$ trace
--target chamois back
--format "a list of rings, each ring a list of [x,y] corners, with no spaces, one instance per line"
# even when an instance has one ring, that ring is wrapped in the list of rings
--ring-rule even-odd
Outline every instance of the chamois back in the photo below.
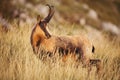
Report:
[[[48,39],[44,39],[41,43],[41,48],[40,46],[41,50],[45,50],[45,52],[51,52],[49,53],[54,54],[59,53],[59,55],[63,55],[62,56],[70,54],[77,54],[79,57],[79,59],[85,58],[85,59],[87,58],[88,59],[92,58],[92,54],[93,56],[92,51],[92,45],[86,38],[79,36],[52,36]]]

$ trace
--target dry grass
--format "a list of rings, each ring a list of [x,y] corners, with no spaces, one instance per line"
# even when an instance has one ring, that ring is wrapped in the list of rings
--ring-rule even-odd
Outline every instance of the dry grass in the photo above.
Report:
[[[24,24],[24,26],[17,28],[17,25],[13,24],[13,26],[15,26],[12,30],[7,33],[3,32],[0,25],[0,80],[86,80],[87,69],[83,68],[80,66],[77,68],[75,68],[73,64],[71,65],[69,64],[65,66],[62,66],[59,61],[55,63],[53,63],[49,62],[45,64],[38,59],[34,54],[32,50],[32,48],[30,44],[30,36],[32,28],[31,25]],[[95,58],[99,58],[102,59],[103,65],[102,77],[100,78],[99,79],[100,80],[119,80],[120,78],[119,73],[120,75],[120,44],[115,44],[115,40],[111,42],[110,42],[106,39],[104,39],[101,41],[94,39],[93,40],[96,48],[95,57]],[[90,80],[98,80],[98,78],[95,76],[95,68],[94,68],[90,76]],[[74,28],[70,28],[68,34],[75,34],[71,32],[75,30]],[[56,29],[54,29],[54,34],[57,34],[58,30]],[[67,34],[62,32],[67,32],[62,30],[61,29],[61,34]],[[81,29],[76,29],[76,31],[79,31]],[[95,34],[93,37],[96,36]],[[65,29],[68,30],[68,29],[69,28]],[[60,33],[60,28],[59,31]],[[58,34],[60,34],[59,32]]]

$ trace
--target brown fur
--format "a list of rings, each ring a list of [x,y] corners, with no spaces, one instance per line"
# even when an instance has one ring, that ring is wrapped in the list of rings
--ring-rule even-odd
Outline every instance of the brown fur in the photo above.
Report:
[[[49,16],[54,14],[53,13],[55,12],[52,12],[51,6],[48,5],[50,9],[49,15],[47,17],[43,20],[42,20],[38,18],[39,21],[38,22],[35,26],[32,31],[31,38],[31,44],[33,48],[33,51],[37,54],[41,54],[41,51],[46,51],[44,52],[49,53],[53,55],[53,56],[58,53],[59,53],[59,55],[63,57],[63,61],[65,61],[68,55],[69,56],[71,53],[74,58],[78,58],[73,60],[80,61],[82,62],[84,66],[89,67],[92,65],[96,64],[97,68],[97,72],[99,72],[100,68],[99,67],[100,64],[97,64],[101,62],[101,61],[93,59],[92,58],[93,54],[91,53],[94,52],[93,47],[93,46],[89,40],[83,36],[82,35],[78,36],[53,36],[52,34],[52,37],[46,29],[46,26],[49,21],[45,21],[48,20],[50,20],[52,16]]]

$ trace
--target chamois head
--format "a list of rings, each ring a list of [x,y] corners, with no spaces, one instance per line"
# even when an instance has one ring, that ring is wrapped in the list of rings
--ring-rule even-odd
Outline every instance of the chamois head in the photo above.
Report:
[[[47,38],[50,38],[51,36],[47,30],[46,31],[47,22],[48,24],[51,19],[55,11],[54,12],[54,7],[47,4],[46,6],[50,7],[49,8],[49,15],[48,13],[47,17],[45,17],[42,21],[40,15],[37,16],[37,24],[38,24],[40,28],[43,32]]]

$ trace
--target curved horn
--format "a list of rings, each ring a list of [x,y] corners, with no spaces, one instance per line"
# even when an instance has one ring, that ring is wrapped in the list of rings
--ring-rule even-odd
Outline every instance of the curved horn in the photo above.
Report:
[[[51,19],[55,11],[53,10],[54,8],[54,6],[51,6],[48,4],[45,5],[49,7],[49,12],[48,16],[43,20],[48,23],[49,23],[49,22]]]

